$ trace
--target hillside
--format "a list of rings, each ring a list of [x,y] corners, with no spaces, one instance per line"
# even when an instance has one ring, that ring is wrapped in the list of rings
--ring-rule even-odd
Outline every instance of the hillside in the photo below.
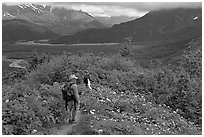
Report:
[[[134,42],[149,41],[153,42],[156,41],[173,41],[187,39],[202,35],[202,9],[170,9],[172,10],[167,10],[153,11],[148,13],[144,16],[135,20],[119,24],[114,26],[110,28],[100,29],[91,29],[81,32],[75,34],[71,36],[63,36],[51,41],[53,43],[83,43],[114,42],[121,42],[127,37],[132,36]]]
[[[95,19],[104,24],[105,26],[110,27],[111,27],[115,24],[120,24],[121,22],[125,22],[133,20],[139,17],[134,17],[122,16],[118,16],[104,17],[97,17],[96,15]]]
[[[2,6],[2,18],[3,20],[14,19],[19,19],[26,20],[33,23],[44,26],[51,30],[60,35],[68,35],[73,34],[79,31],[85,30],[91,28],[104,28],[104,25],[103,25],[92,17],[92,16],[87,13],[82,11],[68,10],[64,8],[59,8],[53,7],[49,5],[31,4],[24,4],[9,6],[8,6],[4,4]]]
[[[46,27],[35,24],[25,20],[15,19],[11,20],[3,20],[2,23],[2,41],[5,42],[15,42],[19,40],[33,40],[46,39],[50,39],[58,36],[58,35],[51,31],[46,28]]]
[[[80,98],[80,116],[76,124],[72,125],[72,130],[65,134],[84,135],[90,135],[94,134],[101,135],[198,135],[202,134],[202,79],[201,75],[202,71],[202,54],[201,49],[193,52],[187,50],[176,66],[170,64],[163,67],[159,67],[146,69],[128,58],[117,55],[107,57],[107,56],[94,55],[90,53],[81,55],[72,55],[65,53],[59,56],[40,55],[36,54],[30,62],[30,67],[26,68],[29,70],[20,69],[13,72],[4,72],[2,82],[2,122],[3,134],[25,135],[40,135],[64,133],[65,132],[57,132],[53,133],[53,131],[58,131],[66,125],[70,125],[66,123],[66,114],[60,90],[64,82],[68,80],[69,75],[75,73],[79,78],[78,82]],[[84,74],[84,70],[89,70],[93,90],[89,90],[85,88],[82,82]]]

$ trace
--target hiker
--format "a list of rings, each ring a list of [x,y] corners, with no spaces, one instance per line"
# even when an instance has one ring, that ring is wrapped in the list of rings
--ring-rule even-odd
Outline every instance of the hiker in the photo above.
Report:
[[[73,123],[75,121],[76,113],[78,107],[79,101],[78,89],[77,87],[76,80],[79,78],[74,75],[70,75],[69,78],[69,82],[65,84],[65,85],[62,90],[63,99],[65,100],[65,108],[67,112],[68,110],[68,115],[69,123]]]
[[[84,82],[86,87],[92,90],[90,80],[89,72],[87,70],[85,71]]]

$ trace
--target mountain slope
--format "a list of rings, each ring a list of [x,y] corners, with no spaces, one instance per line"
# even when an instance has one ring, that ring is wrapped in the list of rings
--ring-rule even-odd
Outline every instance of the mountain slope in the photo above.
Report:
[[[202,35],[202,9],[170,9],[172,10],[153,11],[138,19],[116,25],[110,28],[100,29],[90,29],[86,31],[80,32],[72,36],[64,36],[57,39],[51,42],[62,43],[79,43],[102,42],[123,42],[125,37],[133,36],[133,41],[172,41],[190,38]]]
[[[102,23],[106,26],[108,27],[112,27],[114,24],[118,24],[122,22],[125,22],[133,20],[137,18],[138,17],[134,17],[122,16],[113,16],[109,17],[95,17],[95,19]]]
[[[57,36],[59,36],[53,32],[49,30],[43,26],[38,25],[25,20],[15,19],[12,20],[3,20],[2,23],[2,41],[5,42],[9,42],[7,41],[14,42],[20,40],[31,40],[48,39],[53,38]]]
[[[30,4],[23,4],[19,5],[9,6],[3,4],[2,7],[2,16],[3,20],[6,19],[21,19],[30,21],[30,22],[45,26],[46,27],[51,30],[61,35],[68,35],[73,34],[79,31],[85,30],[91,28],[104,28],[104,25],[97,21],[92,16],[85,12],[81,11],[69,10],[62,8],[60,8],[52,7],[48,5]]]

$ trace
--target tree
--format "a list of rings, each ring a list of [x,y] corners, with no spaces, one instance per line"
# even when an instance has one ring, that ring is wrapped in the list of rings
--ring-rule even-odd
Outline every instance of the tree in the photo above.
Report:
[[[130,37],[126,37],[124,40],[124,42],[122,48],[121,47],[120,52],[121,56],[126,57],[131,55],[132,53],[133,48],[132,45],[132,39],[133,39],[131,35]]]
[[[50,54],[43,53],[39,54],[38,54],[36,50],[33,52],[33,53],[31,61],[29,62],[30,66],[30,70],[31,69],[37,68],[35,67],[39,64],[41,64],[45,62],[49,62],[50,60]]]

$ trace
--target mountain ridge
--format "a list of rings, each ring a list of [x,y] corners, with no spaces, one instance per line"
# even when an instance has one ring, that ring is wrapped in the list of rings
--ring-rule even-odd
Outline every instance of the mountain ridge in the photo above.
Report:
[[[100,22],[102,22],[105,26],[110,27],[111,27],[115,24],[121,24],[119,23],[130,21],[135,19],[139,17],[134,17],[122,16],[118,16],[104,17],[97,17],[97,16],[94,18]]]
[[[44,6],[39,4],[25,4],[10,6],[3,4],[2,7],[2,18],[3,20],[14,19],[23,19],[46,27],[51,30],[60,35],[70,35],[80,31],[85,30],[91,28],[102,28],[106,27],[101,23],[94,19],[95,18],[87,13],[80,10],[79,11],[73,10],[69,10],[64,8],[54,7],[47,5]]]
[[[31,40],[48,39],[53,38],[58,36],[57,34],[51,31],[45,27],[40,25],[35,24],[26,20],[18,19],[15,19],[11,20],[3,20],[2,23],[2,41],[5,42],[15,42],[19,40]]]
[[[202,35],[202,12],[201,8],[195,9],[183,9],[179,8],[175,9],[160,11],[153,11],[148,13],[144,16],[140,18],[131,21],[118,24],[114,25],[110,28],[98,29],[91,29],[81,32],[76,33],[75,35],[69,36],[65,36],[58,38],[50,42],[63,43],[82,43],[113,42],[123,42],[125,37],[133,36],[133,41],[137,42],[142,41],[160,41],[173,40],[186,39],[197,36]]]

